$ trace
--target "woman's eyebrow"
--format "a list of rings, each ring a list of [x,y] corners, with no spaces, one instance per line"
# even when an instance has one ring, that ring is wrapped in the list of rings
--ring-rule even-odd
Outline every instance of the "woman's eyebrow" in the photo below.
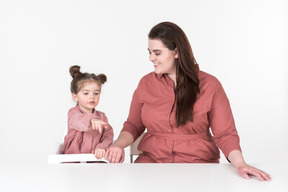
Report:
[[[153,50],[151,51],[153,52],[162,51],[159,49],[155,49]],[[151,52],[149,49],[148,47],[148,51]]]

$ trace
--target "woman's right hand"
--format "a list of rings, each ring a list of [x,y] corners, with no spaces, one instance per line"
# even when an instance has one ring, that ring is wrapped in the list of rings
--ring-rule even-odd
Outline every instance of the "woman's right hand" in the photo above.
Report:
[[[104,158],[110,162],[111,163],[122,163],[124,161],[125,153],[124,149],[120,147],[116,146],[112,144],[106,151],[105,154]]]

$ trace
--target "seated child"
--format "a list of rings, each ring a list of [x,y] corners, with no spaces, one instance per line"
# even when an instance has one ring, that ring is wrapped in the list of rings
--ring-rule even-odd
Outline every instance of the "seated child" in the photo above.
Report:
[[[70,67],[70,73],[73,78],[70,89],[74,100],[77,103],[75,107],[71,108],[68,113],[68,132],[64,139],[62,150],[64,154],[70,154],[91,153],[95,154],[95,158],[101,159],[104,155],[107,148],[112,144],[114,135],[112,127],[108,124],[108,120],[106,116],[103,112],[98,111],[94,108],[98,105],[101,91],[101,85],[105,83],[107,79],[104,74],[96,75],[92,73],[81,73],[79,66],[75,65],[75,66]]]

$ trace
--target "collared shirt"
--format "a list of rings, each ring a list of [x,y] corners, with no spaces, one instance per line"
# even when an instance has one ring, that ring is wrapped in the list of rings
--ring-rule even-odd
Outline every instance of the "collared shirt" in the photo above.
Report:
[[[81,108],[77,105],[70,109],[68,113],[68,132],[64,139],[64,144],[63,142],[62,150],[64,154],[74,154],[87,153],[91,153],[97,148],[106,149],[112,144],[113,140],[113,136],[114,136],[112,127],[108,123],[108,128],[103,130],[102,135],[97,131],[92,129],[91,122],[92,119],[98,119],[107,123],[109,122],[106,116],[103,112],[97,111],[95,108],[93,113],[89,114],[81,110]]]
[[[189,121],[183,126],[177,127],[176,120],[176,107],[174,87],[173,81],[165,74],[150,73],[141,79],[133,95],[129,115],[122,130],[131,133],[135,140],[147,129],[147,131],[139,144],[138,149],[143,152],[134,162],[153,162],[166,163],[173,162],[178,163],[191,162],[211,162],[218,163],[220,158],[218,146],[227,157],[232,150],[241,150],[239,143],[239,137],[235,125],[229,101],[220,82],[213,76],[202,71],[198,71],[200,92],[194,105],[193,111],[193,122]],[[210,132],[210,127],[212,132],[213,138]]]

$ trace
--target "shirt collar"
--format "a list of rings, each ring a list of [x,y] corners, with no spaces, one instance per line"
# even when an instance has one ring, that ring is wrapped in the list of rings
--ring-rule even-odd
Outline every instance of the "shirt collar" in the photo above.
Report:
[[[162,73],[157,74],[154,72],[155,75],[157,79],[161,79],[163,77],[167,75]]]
[[[163,73],[156,74],[154,71],[154,73],[157,79],[161,79],[163,77],[167,76],[167,74]],[[200,71],[199,64],[196,64],[196,69],[197,73]]]
[[[77,108],[80,112],[85,114],[86,112],[82,110],[79,106],[79,104],[76,104],[75,108]],[[94,108],[93,113],[90,113],[96,115],[96,110]]]

